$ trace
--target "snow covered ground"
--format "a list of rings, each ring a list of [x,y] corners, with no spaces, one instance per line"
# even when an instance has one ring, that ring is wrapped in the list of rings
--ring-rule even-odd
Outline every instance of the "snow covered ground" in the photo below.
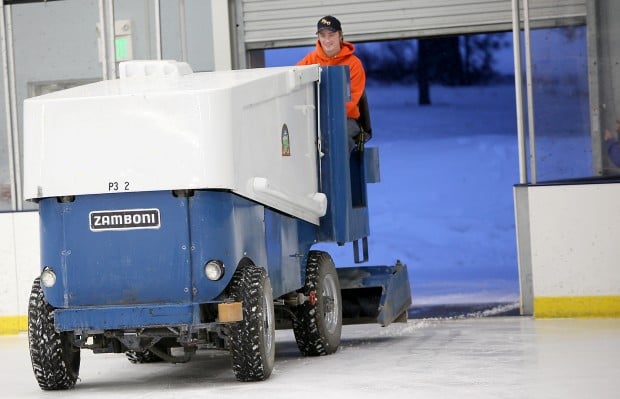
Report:
[[[369,186],[369,203],[371,227],[369,264],[393,264],[397,258],[408,265],[415,303],[437,303],[515,301],[518,297],[518,279],[512,185],[518,182],[518,167],[514,96],[514,88],[509,85],[458,88],[432,87],[433,106],[427,107],[417,106],[417,88],[413,86],[370,86],[368,90],[374,135],[370,144],[380,148],[381,182]],[[352,265],[352,246],[325,245],[326,249],[334,256],[337,265]]]
[[[417,106],[417,86],[382,86],[370,84],[368,89],[374,136],[368,144],[379,146],[382,182],[368,186],[371,232],[369,239],[370,264],[393,264],[397,258],[408,265],[415,304],[436,303],[476,303],[517,301],[519,293],[517,251],[514,213],[513,186],[519,183],[519,167],[514,86],[507,84],[467,87],[431,87],[433,106]],[[587,98],[587,92],[576,79],[570,85],[542,79],[536,95],[537,135],[536,145],[537,167],[537,181],[584,177],[592,174]],[[323,245],[334,257],[337,265],[352,265],[352,246]]]

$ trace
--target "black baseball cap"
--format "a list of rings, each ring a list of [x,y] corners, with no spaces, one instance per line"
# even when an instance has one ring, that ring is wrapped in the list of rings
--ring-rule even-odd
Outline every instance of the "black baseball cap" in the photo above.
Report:
[[[337,18],[328,15],[320,19],[317,24],[317,35],[320,31],[325,30],[329,30],[333,32],[335,32],[342,31],[340,22]]]

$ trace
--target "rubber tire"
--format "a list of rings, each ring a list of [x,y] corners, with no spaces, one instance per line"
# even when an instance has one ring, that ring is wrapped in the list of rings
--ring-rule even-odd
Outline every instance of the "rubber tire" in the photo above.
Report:
[[[54,310],[46,300],[38,277],[33,284],[29,301],[28,314],[28,332],[30,357],[35,377],[41,389],[46,390],[63,390],[73,388],[79,376],[80,360],[80,349],[72,344],[72,333],[56,331],[54,323]]]
[[[230,290],[233,300],[242,302],[243,320],[232,324],[230,338],[230,350],[232,358],[232,366],[236,379],[243,382],[260,381],[267,379],[273,370],[275,359],[275,322],[273,296],[271,284],[266,272],[263,268],[250,265],[237,270],[231,282]]]
[[[296,316],[293,320],[293,329],[298,348],[304,356],[323,356],[336,352],[340,344],[342,325],[342,297],[337,272],[332,259],[328,253],[320,251],[310,251],[307,260],[305,285],[301,292],[309,298],[295,309]],[[314,304],[311,298],[316,298]]]

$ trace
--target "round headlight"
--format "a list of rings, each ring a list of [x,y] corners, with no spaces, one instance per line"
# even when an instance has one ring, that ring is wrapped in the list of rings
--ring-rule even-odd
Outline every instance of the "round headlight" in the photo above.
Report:
[[[224,272],[224,266],[222,262],[218,260],[212,260],[207,262],[204,268],[205,275],[209,280],[214,281],[218,280],[223,276]]]
[[[54,272],[51,268],[47,267],[43,270],[43,271],[40,276],[40,280],[42,285],[47,288],[50,288],[54,286],[56,282],[56,276]]]

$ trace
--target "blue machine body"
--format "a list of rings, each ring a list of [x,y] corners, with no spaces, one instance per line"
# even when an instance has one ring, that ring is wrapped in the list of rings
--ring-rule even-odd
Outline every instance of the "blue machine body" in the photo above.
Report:
[[[328,210],[318,226],[291,216],[225,190],[162,191],[83,195],[67,198],[44,198],[39,201],[42,268],[52,267],[59,278],[53,288],[44,288],[45,297],[55,309],[55,325],[60,331],[84,330],[134,329],[143,327],[200,324],[202,304],[226,302],[226,289],[237,267],[248,262],[267,268],[275,298],[294,292],[304,286],[307,254],[317,242],[349,243],[366,238],[370,234],[366,184],[379,181],[379,151],[372,146],[348,156],[344,102],[348,92],[348,69],[341,67],[322,68],[318,92],[320,108],[318,119],[321,134],[320,189],[328,197]],[[411,305],[411,296],[406,266],[348,267],[339,272],[343,291],[375,289],[380,302],[373,317],[383,325],[391,323]],[[204,265],[215,258],[225,264],[225,274],[217,282],[205,278]],[[148,218],[147,222],[135,226],[131,223],[141,217]],[[97,223],[102,223],[108,228],[98,230]]]

